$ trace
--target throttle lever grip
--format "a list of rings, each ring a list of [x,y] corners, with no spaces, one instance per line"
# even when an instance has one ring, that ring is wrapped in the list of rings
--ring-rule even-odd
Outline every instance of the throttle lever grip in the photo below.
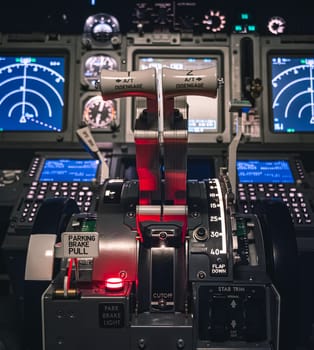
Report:
[[[122,72],[112,71],[105,69],[101,70],[100,83],[100,89],[103,99],[107,100],[124,97],[134,96],[145,97],[148,99],[152,99],[157,100],[156,72],[157,71],[153,68],[143,70],[139,71],[132,71]]]

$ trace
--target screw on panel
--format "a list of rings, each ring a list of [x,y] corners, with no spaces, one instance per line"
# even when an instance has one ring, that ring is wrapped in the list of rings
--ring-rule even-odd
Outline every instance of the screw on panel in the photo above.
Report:
[[[183,349],[185,345],[184,340],[181,338],[180,337],[177,341],[177,348],[179,349]]]
[[[142,338],[138,340],[138,345],[139,349],[144,349],[146,346],[145,341],[146,340]]]

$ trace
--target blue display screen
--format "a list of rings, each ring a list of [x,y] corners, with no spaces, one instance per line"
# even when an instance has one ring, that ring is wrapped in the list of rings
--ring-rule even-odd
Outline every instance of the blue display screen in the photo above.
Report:
[[[28,55],[22,56],[4,55],[0,53],[0,131],[12,131],[16,132],[23,131],[38,131],[59,132],[63,131],[63,122],[65,95],[65,56],[38,56]]]
[[[237,170],[238,178],[240,183],[294,183],[294,179],[288,160],[237,160]]]
[[[90,182],[96,179],[99,160],[79,159],[46,159],[43,166],[39,179],[41,182],[45,181],[54,182]]]
[[[297,133],[314,132],[314,78],[314,56],[300,57],[285,55],[278,55],[270,57],[271,67],[271,82],[272,128],[275,133]]]

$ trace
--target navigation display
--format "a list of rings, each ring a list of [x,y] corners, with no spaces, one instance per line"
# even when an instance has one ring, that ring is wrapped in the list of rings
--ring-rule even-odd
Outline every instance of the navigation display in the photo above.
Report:
[[[18,132],[21,131],[35,131],[60,132],[64,130],[64,125],[65,83],[65,75],[66,57],[59,55],[39,56],[41,55],[4,55],[0,51],[0,131]]]
[[[175,107],[179,109],[182,114],[188,116],[188,131],[192,133],[197,133],[218,132],[218,100],[216,97],[215,99],[201,96],[185,96],[181,97],[175,98]],[[138,69],[141,70],[151,68],[155,68],[160,77],[162,67],[166,67],[174,69],[187,70],[194,70],[208,68],[215,68],[216,76],[217,76],[219,58],[216,56],[204,56],[200,57],[194,56],[188,57],[190,56],[182,57],[164,56],[160,55],[149,56],[147,55],[138,57]]]
[[[46,159],[43,166],[39,179],[41,182],[45,181],[49,182],[53,181],[58,182],[66,181],[69,182],[91,182],[96,179],[99,162],[98,160],[82,159]]]
[[[314,132],[314,56],[278,55],[272,54],[270,58],[271,87],[270,91],[271,97],[271,127],[274,133],[299,133]]]
[[[237,170],[238,178],[240,183],[293,183],[295,182],[288,160],[237,160]]]

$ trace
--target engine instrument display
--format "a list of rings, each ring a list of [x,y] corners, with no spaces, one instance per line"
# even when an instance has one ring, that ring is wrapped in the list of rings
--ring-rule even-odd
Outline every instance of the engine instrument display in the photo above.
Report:
[[[271,82],[272,126],[274,132],[279,133],[299,133],[314,132],[314,56],[300,56],[284,55],[270,55]]]
[[[65,56],[59,56],[9,55],[0,53],[0,130],[17,132],[22,131],[44,131],[61,132],[63,129],[63,121],[65,97],[65,70],[66,60]]]

